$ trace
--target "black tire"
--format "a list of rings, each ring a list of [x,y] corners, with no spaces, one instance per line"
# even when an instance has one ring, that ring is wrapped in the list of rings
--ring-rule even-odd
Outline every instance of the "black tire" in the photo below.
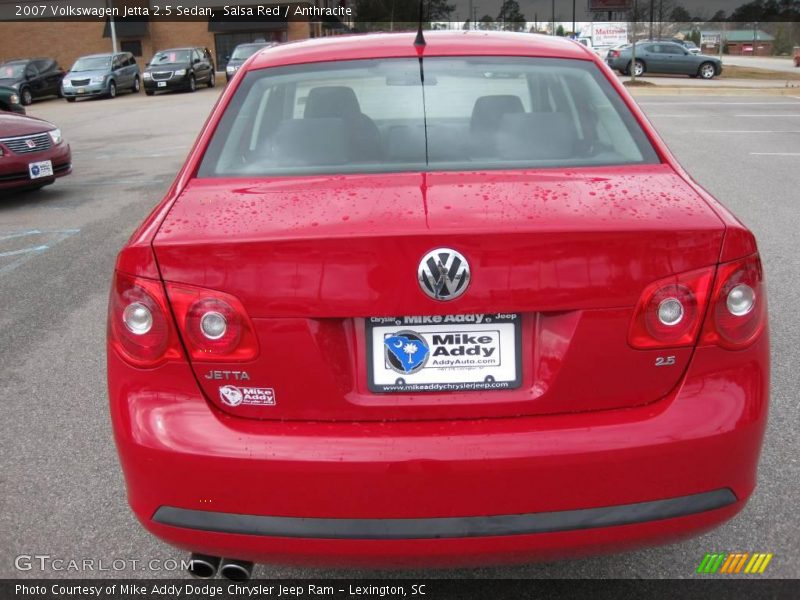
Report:
[[[214,88],[216,83],[216,79],[214,70],[212,70],[210,75],[209,78],[208,85],[207,83],[208,88]]]
[[[117,90],[115,82],[113,80],[109,82],[108,94],[108,98],[113,99],[115,98],[117,94]]]
[[[132,92],[137,94],[139,93],[141,89],[141,85],[140,80],[138,76],[134,77],[134,82],[131,90]]]
[[[23,106],[28,106],[32,104],[33,98],[31,91],[28,87],[23,87],[20,91],[20,101]]]
[[[73,103],[77,100],[76,99],[75,97],[66,97],[67,102]]]
[[[643,76],[646,72],[645,64],[638,59],[635,59],[633,68],[636,72],[637,77]],[[629,63],[627,70],[627,74],[631,74],[632,69],[631,68],[631,63]]]
[[[709,62],[704,62],[699,66],[698,71],[698,75],[703,79],[709,80],[716,76],[716,67],[713,63]]]
[[[147,96],[152,96],[156,93],[152,90],[147,90],[146,88],[145,92]]]
[[[195,92],[197,88],[196,84],[196,80],[194,75],[190,75],[189,79],[189,83],[188,90],[191,93]]]

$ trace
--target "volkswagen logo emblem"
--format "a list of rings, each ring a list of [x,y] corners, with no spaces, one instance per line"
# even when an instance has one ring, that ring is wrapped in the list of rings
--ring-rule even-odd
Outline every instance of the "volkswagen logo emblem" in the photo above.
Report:
[[[467,289],[470,279],[470,270],[468,262],[463,255],[456,251],[448,248],[439,248],[429,252],[421,259],[418,269],[418,279],[421,289],[433,299],[443,301],[452,300],[462,295]]]

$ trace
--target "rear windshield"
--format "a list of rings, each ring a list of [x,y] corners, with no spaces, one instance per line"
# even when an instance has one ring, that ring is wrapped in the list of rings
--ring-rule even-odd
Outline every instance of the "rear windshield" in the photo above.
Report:
[[[422,69],[417,59],[362,60],[265,69],[249,72],[238,88],[215,131],[198,173],[199,177],[262,176],[300,174],[494,169],[637,164],[658,162],[657,155],[626,106],[596,66],[592,62],[567,59],[425,57]]]

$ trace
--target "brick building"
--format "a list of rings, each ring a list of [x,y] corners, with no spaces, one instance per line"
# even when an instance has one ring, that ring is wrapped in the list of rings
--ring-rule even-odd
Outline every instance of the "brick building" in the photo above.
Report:
[[[721,39],[725,53],[735,55],[745,55],[772,56],[775,37],[759,29],[737,29],[735,30],[702,30],[700,47],[703,54],[719,55],[719,45]]]
[[[131,51],[144,64],[158,50],[172,47],[191,46],[207,47],[211,51],[219,70],[237,44],[263,39],[282,42],[320,36],[335,32],[342,27],[337,23],[325,23],[281,17],[239,17],[227,18],[222,15],[223,0],[192,0],[191,4],[214,8],[215,18],[204,17],[167,21],[159,18],[138,16],[114,19],[119,51]],[[109,20],[100,18],[84,21],[46,21],[32,16],[11,21],[0,21],[0,63],[13,58],[45,56],[55,58],[63,68],[68,69],[78,57],[95,53],[110,52],[112,48]],[[288,6],[290,15],[298,7],[330,4],[325,0],[312,0],[292,3],[263,0],[236,0],[239,5],[251,4],[279,8],[282,15]],[[8,15],[20,1],[34,4],[33,0],[0,0],[0,18]],[[149,0],[114,0],[113,4],[122,10],[122,5],[153,6]],[[81,6],[108,6],[109,0],[86,0]],[[58,0],[45,0],[44,4],[58,4]],[[42,5],[41,0],[35,0],[36,5]]]

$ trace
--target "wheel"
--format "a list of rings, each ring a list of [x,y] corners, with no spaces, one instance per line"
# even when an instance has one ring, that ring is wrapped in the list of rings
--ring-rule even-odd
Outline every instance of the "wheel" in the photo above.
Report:
[[[699,76],[704,79],[708,80],[713,78],[716,74],[716,69],[713,63],[706,62],[700,65],[699,70]]]
[[[189,92],[195,92],[196,90],[196,81],[194,75],[190,75],[189,82]]]
[[[138,76],[134,78],[134,82],[132,88],[132,92],[135,93],[139,93],[141,88],[140,80]]]
[[[109,84],[108,93],[108,97],[112,99],[116,97],[117,93],[116,83],[112,80]]]
[[[153,96],[155,92],[152,90],[145,90],[146,95],[149,96]]]
[[[74,103],[76,100],[76,98],[74,97],[66,97],[67,102],[72,103]]]
[[[20,91],[21,104],[24,106],[28,106],[32,104],[33,98],[30,89],[27,87],[23,87]]]
[[[636,76],[642,76],[645,72],[645,67],[644,63],[637,59],[633,66],[633,71]],[[630,73],[631,69],[629,64],[628,72]]]
[[[212,69],[209,79],[208,84],[208,88],[214,88],[216,83],[215,78],[215,73]]]

